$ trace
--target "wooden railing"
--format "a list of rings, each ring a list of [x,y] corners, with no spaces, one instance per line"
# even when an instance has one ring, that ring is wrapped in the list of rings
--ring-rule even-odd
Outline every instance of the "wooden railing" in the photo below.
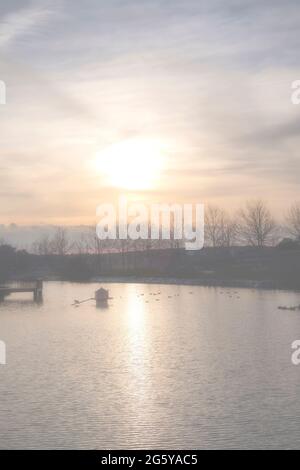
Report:
[[[1,287],[6,288],[10,288],[15,289],[22,288],[35,289],[39,287],[39,283],[42,281],[9,281],[1,282],[0,280],[0,289]]]
[[[3,301],[5,297],[15,293],[21,293],[32,292],[33,294],[34,301],[42,301],[43,295],[43,281],[39,280],[35,281],[9,281],[0,283],[0,301]]]

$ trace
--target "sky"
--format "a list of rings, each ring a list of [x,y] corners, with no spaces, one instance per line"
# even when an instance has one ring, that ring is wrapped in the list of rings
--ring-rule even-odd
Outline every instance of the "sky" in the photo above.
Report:
[[[231,211],[248,199],[266,198],[274,211],[282,214],[293,201],[299,199],[299,151],[300,107],[291,104],[291,83],[300,78],[300,6],[298,0],[212,0],[208,1],[194,0],[70,0],[34,1],[0,0],[0,79],[6,84],[6,105],[0,105],[0,224],[86,224],[94,220],[97,206],[104,202],[113,202],[123,193],[136,200],[177,203],[192,202],[218,204]]]

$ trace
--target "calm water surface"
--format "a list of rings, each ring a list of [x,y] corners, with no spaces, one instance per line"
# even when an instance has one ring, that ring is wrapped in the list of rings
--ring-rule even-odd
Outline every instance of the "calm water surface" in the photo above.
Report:
[[[291,343],[300,337],[300,313],[276,310],[278,305],[295,305],[300,303],[300,294],[268,291],[179,286],[109,284],[112,299],[108,309],[98,310],[92,302],[77,308],[70,306],[74,299],[89,298],[99,285],[94,284],[47,283],[45,287],[44,304],[38,307],[25,297],[12,297],[0,306],[0,338],[7,344],[7,366],[0,366],[0,448],[157,448],[300,448],[300,367],[291,365]]]

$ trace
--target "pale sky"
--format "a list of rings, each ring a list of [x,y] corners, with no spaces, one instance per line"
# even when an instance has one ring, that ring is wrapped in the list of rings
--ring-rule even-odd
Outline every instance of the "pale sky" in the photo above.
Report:
[[[117,195],[131,192],[133,198],[170,202],[190,202],[217,203],[229,209],[236,209],[243,200],[260,197],[266,198],[274,210],[282,213],[293,200],[300,199],[299,188],[300,161],[299,152],[300,106],[291,105],[291,83],[300,78],[300,5],[298,0],[202,0],[68,0],[36,1],[0,0],[0,78],[7,86],[7,105],[0,105],[0,223],[89,223],[94,219],[97,204],[116,200]],[[103,155],[113,160],[107,173],[103,164]],[[144,179],[151,174],[151,184]]]

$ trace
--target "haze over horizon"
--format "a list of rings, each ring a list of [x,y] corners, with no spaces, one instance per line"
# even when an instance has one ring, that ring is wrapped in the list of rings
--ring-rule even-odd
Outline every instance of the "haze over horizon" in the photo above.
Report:
[[[7,104],[0,107],[0,199],[1,203],[0,224],[89,224],[93,222],[97,205],[103,202],[115,202],[120,194],[127,194],[131,198],[162,202],[190,202],[217,203],[233,211],[245,200],[259,197],[267,199],[274,212],[281,214],[295,200],[300,199],[298,182],[300,166],[298,154],[300,107],[291,105],[291,83],[300,78],[299,55],[300,41],[298,24],[300,19],[299,3],[295,0],[279,1],[236,0],[201,2],[197,0],[152,0],[72,1],[68,0],[40,1],[2,0],[0,7],[0,79],[7,85]]]

